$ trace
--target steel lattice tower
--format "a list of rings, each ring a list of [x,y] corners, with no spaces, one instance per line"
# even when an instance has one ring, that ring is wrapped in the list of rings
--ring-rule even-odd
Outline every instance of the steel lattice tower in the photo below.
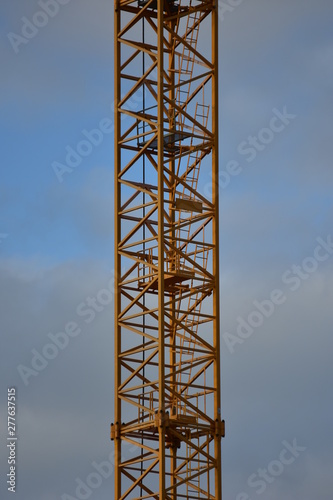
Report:
[[[197,500],[206,499],[221,500],[221,439],[224,434],[224,422],[221,417],[220,382],[219,290],[218,121],[218,22],[217,1],[181,0],[115,0],[115,271],[116,275],[115,318],[115,420],[111,427],[111,438],[115,444],[115,499]]]

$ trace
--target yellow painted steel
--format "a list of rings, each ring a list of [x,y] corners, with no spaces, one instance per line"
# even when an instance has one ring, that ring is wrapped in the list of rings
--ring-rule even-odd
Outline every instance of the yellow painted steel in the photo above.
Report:
[[[111,438],[115,445],[115,499],[197,500],[201,499],[222,500],[221,438],[225,435],[221,408],[220,377],[219,232],[218,179],[218,16],[216,0],[206,1],[186,0],[115,0],[115,166],[115,271],[116,275],[115,318],[115,419],[111,427]]]

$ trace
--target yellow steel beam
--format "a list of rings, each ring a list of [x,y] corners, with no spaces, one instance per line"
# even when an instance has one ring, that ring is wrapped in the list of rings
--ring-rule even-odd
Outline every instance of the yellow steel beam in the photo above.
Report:
[[[115,422],[121,422],[121,400],[119,396],[119,387],[121,383],[121,366],[117,356],[121,353],[121,328],[117,320],[121,310],[121,302],[119,286],[119,278],[121,271],[121,258],[118,252],[117,245],[121,238],[121,229],[120,220],[118,214],[121,204],[121,196],[120,185],[117,181],[121,166],[121,150],[119,145],[119,141],[121,133],[120,115],[117,109],[115,109],[114,120],[114,136],[115,140],[114,149],[114,208],[115,246],[114,268],[115,270],[115,282],[114,317],[115,325],[114,329],[115,347]],[[117,34],[120,32],[121,23],[119,5],[119,0],[115,0],[114,29],[115,36],[114,53],[114,90],[115,102],[118,103],[121,97],[120,67],[121,63],[121,49]],[[121,498],[121,439],[115,439],[115,499]]]

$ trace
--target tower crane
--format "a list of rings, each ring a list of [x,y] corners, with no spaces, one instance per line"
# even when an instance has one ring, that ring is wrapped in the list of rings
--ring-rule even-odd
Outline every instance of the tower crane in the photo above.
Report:
[[[196,500],[222,500],[221,443],[224,432],[221,404],[220,343],[218,162],[219,155],[218,114],[218,0],[115,0],[115,54],[115,164],[114,210],[115,224],[115,373],[115,417],[111,427],[111,438],[115,447],[115,499]]]

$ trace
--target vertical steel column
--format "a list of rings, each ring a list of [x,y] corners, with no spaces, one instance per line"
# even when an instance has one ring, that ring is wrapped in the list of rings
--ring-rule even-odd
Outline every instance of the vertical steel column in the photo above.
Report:
[[[169,358],[172,372],[170,379],[172,390],[176,391],[176,377],[174,372],[176,363],[176,337],[175,314],[175,296],[173,294],[171,308],[170,331],[170,346]],[[174,106],[175,92],[175,55],[173,51],[170,51],[169,58],[168,76],[171,82],[169,93],[169,98],[172,104],[169,107],[169,114],[168,118],[169,126],[169,132],[175,131],[175,110]],[[171,500],[176,500],[177,496],[175,472],[177,463],[177,454],[175,444],[171,442],[170,451],[171,458],[170,461],[170,471],[171,475],[170,482],[172,488],[170,494]],[[173,210],[173,206],[175,198],[175,190],[170,190],[169,197],[169,216],[172,223],[172,228],[169,234],[172,241],[175,243],[175,211]],[[169,266],[171,271],[175,273],[176,267],[176,254],[174,251],[168,255],[171,262]],[[171,173],[169,176],[170,185],[172,185],[175,172],[175,161],[173,158],[169,163],[169,169]],[[176,23],[176,21],[174,20],[169,22],[170,31],[174,32]],[[169,32],[169,40],[170,48],[172,45],[172,36]],[[171,407],[171,416],[173,413],[173,407]]]
[[[221,381],[220,358],[220,306],[219,283],[220,276],[219,261],[219,186],[218,182],[219,166],[219,120],[218,116],[219,110],[219,103],[218,94],[219,90],[218,81],[218,73],[219,69],[218,60],[218,1],[214,0],[214,5],[212,11],[212,59],[213,65],[212,90],[212,130],[214,138],[214,146],[212,150],[212,199],[214,207],[213,230],[213,241],[215,246],[213,256],[213,272],[216,282],[213,294],[214,328],[214,347],[215,351],[214,376],[214,384],[216,391],[214,405],[215,420],[220,431],[221,413],[221,392],[220,385]],[[216,463],[215,476],[215,496],[216,500],[222,500],[222,475],[221,452],[221,436],[220,432],[215,432],[214,442]]]
[[[164,0],[157,0],[157,34],[158,42],[157,49],[158,65],[157,63],[158,73],[158,125],[157,123],[158,131],[158,295],[159,317],[159,413],[159,465],[160,469],[159,476],[159,492],[161,500],[165,498],[165,417],[165,361],[164,300],[164,194],[164,90],[164,78],[163,74],[164,66],[164,44],[163,35],[164,13]]]
[[[115,421],[117,428],[121,423],[121,400],[119,397],[119,387],[121,383],[121,366],[119,358],[121,351],[121,329],[118,323],[118,319],[121,309],[121,296],[119,284],[121,269],[121,259],[118,250],[118,245],[121,239],[121,221],[119,215],[121,203],[121,193],[119,180],[118,176],[121,169],[121,153],[120,140],[121,128],[120,115],[118,107],[121,97],[121,88],[120,75],[121,57],[120,44],[118,38],[118,34],[120,31],[120,11],[119,0],[115,0],[114,27],[114,99],[115,103],[114,110],[114,208],[114,216],[115,238],[114,246],[115,250],[114,262],[115,280],[114,310],[115,354],[116,359],[115,366]],[[118,435],[115,440],[115,499],[121,498],[121,440]]]

